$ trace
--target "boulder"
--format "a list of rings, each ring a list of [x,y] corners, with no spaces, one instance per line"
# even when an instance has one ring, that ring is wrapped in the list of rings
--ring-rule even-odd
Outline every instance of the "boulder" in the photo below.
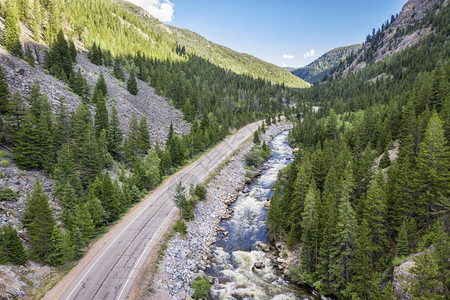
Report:
[[[265,268],[265,266],[264,262],[260,261],[256,262],[255,262],[253,267],[257,269],[261,269]]]
[[[18,280],[18,276],[6,266],[0,266],[0,299],[12,299],[25,296],[25,292],[21,288],[26,285],[26,284]]]

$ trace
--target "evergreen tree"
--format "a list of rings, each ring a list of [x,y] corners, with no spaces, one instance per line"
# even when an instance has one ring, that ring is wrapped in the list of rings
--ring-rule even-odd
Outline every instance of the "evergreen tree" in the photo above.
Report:
[[[0,65],[0,114],[4,114],[10,111],[10,93],[8,85],[5,74],[2,67]]]
[[[63,144],[69,142],[70,134],[70,121],[65,98],[61,97],[58,105],[55,119],[56,119],[54,130],[54,135],[53,139],[54,149],[58,152]]]
[[[450,240],[448,235],[445,230],[445,226],[444,222],[440,219],[438,219],[435,224],[435,232],[433,240],[433,244],[435,249],[433,256],[438,268],[438,276],[437,278],[440,283],[442,287],[445,299],[449,299],[449,289],[450,267],[449,254],[450,244]]]
[[[31,252],[34,258],[41,260],[45,260],[51,252],[48,246],[52,243],[51,238],[54,226],[57,226],[54,218],[53,217],[53,210],[50,205],[48,196],[43,193],[40,183],[37,180],[32,193],[28,196],[22,221],[27,231],[31,248]]]
[[[101,159],[99,151],[98,152],[99,147],[95,132],[92,124],[88,124],[85,133],[85,138],[83,142],[82,146],[80,150],[80,178],[82,183],[86,187],[95,180],[96,176],[101,172],[102,168]]]
[[[443,294],[443,287],[441,283],[438,279],[439,275],[439,268],[437,264],[429,250],[426,250],[422,255],[418,255],[414,257],[415,266],[410,269],[410,272],[415,275],[415,279],[412,283],[411,290],[410,289],[412,296],[416,299],[445,299],[445,296]]]
[[[39,157],[40,149],[38,148],[39,142],[39,137],[37,129],[35,126],[36,122],[34,117],[28,109],[25,113],[20,129],[20,130],[17,134],[15,143],[14,148],[14,161],[19,167],[27,169],[31,169],[39,167]]]
[[[61,205],[62,212],[61,215],[61,219],[66,227],[70,225],[73,220],[73,215],[75,211],[78,200],[75,190],[68,182],[58,182],[57,187],[57,194],[59,198]]]
[[[253,141],[254,145],[259,146],[261,143],[261,139],[260,139],[258,131],[257,130],[254,134]]]
[[[125,74],[123,70],[121,60],[120,58],[116,58],[114,65],[113,72],[113,76],[120,80],[124,82],[125,80]]]
[[[37,42],[41,41],[40,40],[40,33],[39,33],[41,25],[41,12],[40,1],[33,1],[33,6],[32,21],[32,25],[33,39]]]
[[[130,75],[127,84],[127,88],[131,95],[137,95],[138,91],[138,88],[136,79],[135,70],[133,69],[131,69]]]
[[[24,265],[27,260],[27,256],[25,251],[21,240],[17,233],[16,229],[10,224],[3,227],[3,238],[6,242],[4,245],[4,250],[9,261],[17,265]]]
[[[309,187],[308,192],[306,196],[304,210],[302,213],[302,251],[301,253],[302,265],[301,265],[304,272],[305,279],[310,277],[310,275],[315,269],[317,262],[318,239],[317,235],[318,225],[318,220],[319,222],[317,207],[320,200],[320,195],[315,187],[314,181]]]
[[[104,222],[105,211],[104,210],[99,199],[95,196],[95,193],[92,185],[88,188],[86,202],[86,207],[92,219],[94,226],[97,228],[101,227]]]
[[[107,132],[109,131],[109,127],[108,112],[106,105],[105,98],[103,95],[103,93],[100,88],[99,90],[99,94],[96,102],[95,117],[95,130],[97,138],[99,136],[101,131],[104,130]]]
[[[120,128],[120,122],[117,110],[115,106],[113,105],[111,109],[111,115],[109,127],[108,138],[108,147],[109,151],[113,156],[117,157],[119,154],[121,147],[123,139],[123,137],[122,132]]]
[[[103,95],[104,96],[106,97],[108,93],[106,82],[102,71],[101,71],[97,82],[95,88],[95,90],[101,90]]]
[[[364,217],[367,221],[370,229],[370,236],[372,240],[372,246],[371,257],[374,263],[380,256],[387,245],[386,234],[386,208],[385,204],[386,200],[386,196],[384,190],[384,179],[381,170],[377,175],[374,182],[367,192],[367,197],[366,204],[364,208]]]
[[[9,52],[15,56],[22,57],[22,47],[20,41],[21,28],[20,28],[16,2],[15,0],[6,0],[6,6],[5,27],[3,33],[3,43],[5,47]]]
[[[77,260],[83,257],[84,253],[83,248],[85,244],[84,238],[79,228],[75,227],[71,233],[71,246],[73,254],[73,259]]]
[[[449,153],[447,142],[444,136],[444,132],[441,121],[437,113],[433,113],[429,121],[423,140],[420,144],[420,148],[415,169],[413,182],[415,187],[416,199],[415,207],[419,215],[430,223],[432,214],[440,211],[442,207],[441,202],[444,197],[448,199],[450,182]]]
[[[53,75],[59,79],[67,82],[70,76],[73,72],[73,65],[74,61],[69,46],[69,44],[65,38],[62,30],[61,29],[57,35],[57,38],[54,44],[50,50],[47,54],[45,58],[45,66],[49,71]]]
[[[139,152],[144,155],[147,154],[150,148],[150,136],[147,121],[145,116],[140,117],[139,125],[139,129],[138,127],[139,133]]]
[[[131,162],[135,161],[138,157],[139,153],[140,142],[139,131],[139,127],[137,119],[135,114],[133,113],[130,121],[129,128],[128,136],[126,138],[124,144],[124,150],[127,161]]]
[[[334,239],[333,247],[331,255],[330,276],[331,274],[331,287],[337,290],[343,290],[345,286],[351,279],[351,266],[354,250],[356,227],[356,218],[350,201],[351,195],[351,191],[353,187],[353,179],[350,164],[346,167],[341,187],[341,197],[338,207],[338,211],[336,229],[333,235]]]
[[[408,255],[409,253],[409,246],[407,224],[406,220],[402,223],[397,240],[396,249],[396,256],[399,257],[404,257]]]
[[[84,239],[84,243],[87,243],[94,235],[94,231],[95,227],[92,219],[88,209],[86,205],[82,203],[79,203],[76,207],[72,224],[70,225],[74,228],[78,228],[80,231]]]
[[[22,121],[24,117],[25,113],[25,106],[24,102],[20,93],[17,92],[12,95],[10,102],[9,115],[6,119],[6,127],[7,131],[6,138],[7,142],[14,145],[16,139],[21,127]]]
[[[352,265],[353,279],[354,284],[355,282],[355,289],[359,297],[363,299],[370,299],[370,293],[373,288],[372,278],[372,274],[371,261],[370,254],[372,250],[372,241],[370,237],[371,234],[369,225],[366,219],[363,219],[358,227],[357,233],[357,237],[355,245],[355,254],[354,261]]]
[[[49,245],[51,249],[51,252],[46,259],[46,262],[51,266],[57,266],[61,265],[68,259],[67,254],[68,250],[61,231],[59,227],[55,225],[53,228],[51,236],[51,242]]]
[[[105,212],[105,219],[109,222],[116,220],[116,219],[119,214],[121,209],[119,206],[119,200],[115,189],[111,179],[108,173],[104,174],[106,175],[100,174],[92,185],[92,187],[94,194],[100,201],[103,208]]]

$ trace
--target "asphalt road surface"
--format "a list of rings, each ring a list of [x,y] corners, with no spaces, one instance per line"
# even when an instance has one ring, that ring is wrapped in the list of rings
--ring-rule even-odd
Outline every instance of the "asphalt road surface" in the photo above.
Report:
[[[146,259],[153,250],[160,239],[177,213],[177,209],[174,205],[173,196],[177,183],[181,182],[186,186],[199,184],[251,136],[262,122],[256,122],[246,126],[204,155],[195,162],[181,170],[172,176],[150,194],[133,209],[101,239],[91,246],[83,259],[52,289],[43,297],[46,299],[126,299],[135,280]]]

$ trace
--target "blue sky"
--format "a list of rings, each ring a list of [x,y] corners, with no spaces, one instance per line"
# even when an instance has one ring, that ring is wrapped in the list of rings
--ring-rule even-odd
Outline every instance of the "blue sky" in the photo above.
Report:
[[[191,30],[214,42],[228,47],[234,50],[247,53],[280,66],[300,67],[309,63],[332,48],[364,42],[366,34],[371,33],[372,28],[377,28],[393,14],[399,13],[406,0],[318,0],[314,1],[296,0],[164,0],[129,0],[144,8],[165,23],[175,26]]]

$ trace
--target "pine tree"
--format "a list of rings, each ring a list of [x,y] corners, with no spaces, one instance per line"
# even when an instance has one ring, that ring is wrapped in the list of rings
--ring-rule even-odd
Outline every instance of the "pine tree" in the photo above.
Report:
[[[5,245],[4,250],[7,256],[9,261],[17,265],[24,265],[27,260],[27,256],[25,251],[21,240],[17,233],[16,229],[9,224],[3,227],[3,237],[6,242]]]
[[[54,177],[57,182],[56,189],[56,193],[57,197],[61,197],[61,193],[60,188],[62,188],[65,184],[69,184],[75,191],[77,195],[81,195],[82,188],[81,183],[78,172],[76,169],[75,159],[73,151],[74,146],[70,143],[65,143],[67,144],[62,145],[60,150],[57,156],[57,162],[54,173]]]
[[[374,182],[367,192],[367,198],[363,213],[364,217],[367,221],[370,229],[370,236],[372,240],[372,244],[373,248],[371,252],[371,257],[374,263],[375,263],[380,256],[387,245],[386,232],[386,195],[384,189],[384,178],[381,171],[377,174]]]
[[[127,84],[127,88],[131,95],[137,95],[138,91],[138,88],[136,79],[135,70],[133,69],[131,69],[130,75]]]
[[[92,125],[92,120],[90,110],[84,102],[80,102],[75,111],[72,115],[71,120],[71,131],[73,142],[74,149],[73,150],[73,154],[74,152],[78,161],[81,156],[82,147],[85,142],[86,136],[86,132],[89,125],[93,126]]]
[[[73,253],[73,257],[76,261],[77,260],[83,257],[84,253],[83,248],[85,244],[84,238],[79,228],[75,227],[71,233],[71,245]]]
[[[13,55],[18,57],[22,57],[22,47],[20,41],[21,28],[20,28],[16,2],[15,0],[7,0],[6,3],[6,7],[5,26],[3,34],[3,43],[6,49]]]
[[[101,172],[102,168],[101,159],[100,154],[98,150],[99,148],[97,139],[92,124],[88,124],[85,133],[85,138],[83,142],[82,146],[80,150],[80,178],[82,183],[86,187],[95,180],[96,176]]]
[[[51,249],[51,252],[46,259],[46,262],[51,266],[59,266],[63,264],[68,258],[67,255],[68,250],[61,231],[58,226],[54,225],[51,236],[51,242],[49,245]]]
[[[139,125],[139,129],[138,127],[139,133],[139,152],[144,155],[147,154],[150,148],[150,136],[147,121],[145,116],[140,117]]]
[[[53,216],[53,210],[50,205],[48,196],[43,193],[40,183],[37,181],[31,194],[27,199],[27,201],[22,221],[27,231],[31,248],[31,252],[34,258],[41,260],[45,260],[51,252],[49,249],[48,245],[51,245],[51,238],[54,226],[56,226],[56,222]]]
[[[99,199],[95,196],[95,194],[94,190],[91,185],[88,189],[87,193],[86,204],[87,210],[88,210],[93,222],[94,226],[97,228],[101,227],[104,222],[105,211],[104,210]]]
[[[437,113],[433,113],[429,121],[423,140],[420,144],[420,148],[416,163],[413,182],[415,187],[416,199],[416,209],[420,217],[424,218],[429,224],[431,220],[431,214],[439,212],[442,207],[440,203],[445,196],[448,200],[449,194],[448,188],[450,184],[449,152],[443,129],[442,123]]]
[[[450,242],[449,236],[445,230],[445,225],[442,219],[438,219],[435,224],[433,244],[435,248],[433,255],[435,261],[438,267],[438,280],[442,284],[443,292],[445,299],[449,299],[449,290],[450,266],[449,256]]]
[[[95,227],[92,219],[88,209],[86,205],[82,203],[79,203],[76,207],[72,224],[70,225],[74,228],[78,228],[80,231],[84,239],[84,242],[87,243],[94,235],[94,231]]]
[[[379,168],[382,169],[389,167],[391,163],[389,156],[389,153],[387,149],[385,152],[384,152],[379,164]]]
[[[313,270],[314,270],[317,263],[317,258],[318,240],[317,236],[318,224],[318,219],[317,204],[320,199],[318,192],[315,187],[314,181],[309,187],[308,192],[306,196],[304,210],[302,213],[302,249],[301,256],[302,264],[301,264],[305,279],[310,278]]]
[[[121,60],[120,58],[116,58],[114,65],[113,72],[114,77],[115,77],[120,80],[124,82],[125,80],[125,74],[123,70]]]
[[[371,260],[370,255],[372,248],[372,241],[369,234],[371,234],[369,225],[366,219],[363,219],[358,227],[357,233],[357,237],[355,245],[355,255],[354,260],[352,265],[353,279],[352,281],[355,283],[355,289],[359,296],[363,299],[369,299],[370,295],[370,291],[373,289],[372,278],[372,274],[373,272],[371,267],[372,263]]]
[[[58,182],[57,187],[57,194],[61,204],[62,213],[61,214],[61,219],[66,227],[72,223],[73,219],[73,215],[75,211],[78,201],[77,196],[75,190],[69,183],[65,182]]]
[[[39,146],[39,136],[38,131],[35,125],[36,123],[35,119],[28,109],[25,113],[20,129],[21,130],[17,133],[16,140],[14,146],[14,154],[13,158],[15,163],[22,168],[28,169],[39,168],[39,157],[40,151]]]
[[[121,149],[121,145],[123,140],[123,137],[122,132],[120,128],[120,121],[119,119],[117,110],[115,106],[112,106],[111,111],[111,115],[109,127],[108,138],[108,147],[109,151],[112,155],[116,157],[118,156]]]
[[[112,182],[110,177],[108,173],[104,174],[106,175],[100,174],[92,185],[92,187],[94,194],[100,201],[103,208],[105,212],[105,219],[110,222],[115,220],[119,214],[121,209],[119,206],[119,200],[117,196],[117,193]]]
[[[331,256],[330,272],[331,278],[331,287],[337,290],[343,290],[345,286],[351,279],[351,266],[353,255],[356,236],[356,218],[350,201],[351,195],[351,191],[353,187],[353,179],[350,165],[349,163],[345,170],[341,186],[341,197],[338,207],[338,211],[336,229],[333,235],[334,241]]]
[[[162,180],[161,175],[160,164],[161,166],[161,161],[158,156],[155,150],[153,150],[146,156],[145,156],[143,164],[145,172],[146,184],[146,189],[151,190],[157,186],[161,181]]]
[[[254,145],[259,146],[261,144],[261,140],[259,136],[259,132],[257,130],[254,134],[253,141]]]
[[[131,162],[135,161],[138,157],[139,153],[140,140],[139,139],[139,127],[137,119],[135,114],[133,113],[130,121],[129,128],[128,136],[126,138],[124,144],[124,150],[127,161]]]
[[[73,60],[71,52],[69,46],[69,44],[65,38],[62,30],[58,32],[56,42],[52,46],[50,50],[47,54],[45,58],[45,66],[49,71],[53,75],[59,79],[67,82],[70,76],[73,72]]]
[[[106,97],[108,93],[106,82],[102,71],[101,71],[97,82],[95,88],[95,90],[101,90],[104,97]]]
[[[96,102],[95,117],[95,130],[97,138],[99,136],[101,131],[104,130],[107,132],[109,131],[109,127],[108,112],[106,105],[105,98],[103,95],[103,93],[100,88],[99,91],[98,97]]]
[[[396,256],[399,257],[404,257],[408,255],[409,253],[409,246],[407,224],[406,220],[403,222],[398,235],[396,247]]]
[[[2,67],[0,65],[0,114],[4,114],[10,111],[10,93],[8,84],[6,78],[6,76],[4,72]]]
[[[57,109],[56,116],[56,120],[54,128],[54,133],[53,142],[55,151],[59,151],[62,145],[69,142],[70,134],[70,121],[65,98],[61,96]]]
[[[12,95],[10,102],[9,116],[6,119],[6,132],[7,130],[6,139],[7,142],[14,145],[16,139],[22,123],[24,117],[25,111],[25,104],[20,93],[17,92]]]
[[[32,21],[32,25],[33,39],[37,42],[41,41],[40,40],[40,33],[39,33],[41,25],[41,13],[40,2],[38,1],[33,1],[33,6]]]
[[[414,275],[415,275],[415,279],[412,284],[410,291],[412,295],[415,299],[445,299],[445,296],[443,294],[443,287],[441,283],[438,279],[439,275],[439,268],[437,264],[429,250],[426,250],[423,254],[415,256],[414,259],[415,265],[409,271]]]

